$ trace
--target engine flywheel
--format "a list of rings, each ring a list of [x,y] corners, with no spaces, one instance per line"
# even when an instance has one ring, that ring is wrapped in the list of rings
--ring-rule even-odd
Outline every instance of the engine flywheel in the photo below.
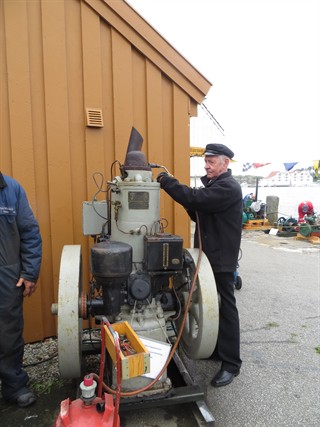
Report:
[[[191,301],[182,334],[180,343],[186,354],[193,360],[209,358],[212,354],[215,348],[218,336],[219,318],[219,302],[214,275],[210,264],[206,255],[202,253],[199,271]],[[180,330],[183,316],[190,293],[190,287],[195,275],[197,263],[199,255],[199,249],[184,249],[184,255],[192,259],[189,266],[184,268],[182,274],[176,276],[173,282],[181,304],[182,309],[179,318],[175,321],[177,329]]]

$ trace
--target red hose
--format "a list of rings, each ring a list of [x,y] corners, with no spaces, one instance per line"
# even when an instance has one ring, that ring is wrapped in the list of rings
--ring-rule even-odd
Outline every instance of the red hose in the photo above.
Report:
[[[105,355],[105,337],[104,328],[104,324],[102,321],[101,328],[101,353],[100,357],[99,376],[98,387],[98,391],[97,393],[98,397],[102,398],[102,385],[104,373]]]
[[[107,318],[103,317],[101,327],[101,352],[99,372],[99,376],[92,374],[97,379],[98,383],[98,397],[102,398],[102,385],[106,389],[103,379],[105,359],[105,338],[104,325],[106,325],[110,331],[110,332],[113,337],[115,345],[116,353],[117,382],[116,391],[112,390],[112,394],[116,394],[115,403],[115,409],[113,423],[113,427],[119,427],[118,420],[121,392],[121,369],[120,346],[120,342],[118,334],[114,331],[110,323]]]

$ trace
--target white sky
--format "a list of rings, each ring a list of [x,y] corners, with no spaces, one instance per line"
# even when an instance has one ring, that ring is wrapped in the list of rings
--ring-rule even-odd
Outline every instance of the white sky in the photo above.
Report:
[[[285,162],[320,159],[320,0],[125,0],[199,71],[213,84],[205,101],[207,107],[224,129],[225,133],[225,142],[235,153],[237,158],[247,162],[281,161]]]

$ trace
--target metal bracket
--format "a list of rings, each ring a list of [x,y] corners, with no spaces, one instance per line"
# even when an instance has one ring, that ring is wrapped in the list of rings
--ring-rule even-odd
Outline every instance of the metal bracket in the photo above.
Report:
[[[204,400],[197,400],[195,402],[204,420],[208,426],[214,426],[215,424],[215,419],[213,415],[211,413]],[[186,368],[177,352],[177,351],[173,354],[173,359],[183,379],[187,385],[194,385],[194,383]],[[197,416],[194,412],[194,414],[197,420]]]

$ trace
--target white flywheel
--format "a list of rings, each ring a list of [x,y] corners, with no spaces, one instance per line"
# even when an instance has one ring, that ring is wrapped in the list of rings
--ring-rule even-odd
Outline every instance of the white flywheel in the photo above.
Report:
[[[182,334],[180,343],[186,354],[192,359],[204,359],[211,356],[215,348],[218,336],[219,318],[219,306],[218,295],[214,275],[210,264],[205,254],[202,252],[199,271],[191,301]],[[196,268],[199,255],[199,249],[185,249],[185,255],[191,257],[192,261],[189,268],[184,270],[182,274],[174,277],[174,286],[177,292],[182,305],[182,312],[178,319],[175,321],[177,329],[180,330],[183,316],[190,293],[190,288],[196,272]]]
[[[62,378],[78,378],[81,374],[81,354],[82,332],[82,321],[79,310],[79,300],[82,288],[81,255],[81,245],[65,245],[62,252],[60,266],[58,297],[58,347],[59,369]]]

